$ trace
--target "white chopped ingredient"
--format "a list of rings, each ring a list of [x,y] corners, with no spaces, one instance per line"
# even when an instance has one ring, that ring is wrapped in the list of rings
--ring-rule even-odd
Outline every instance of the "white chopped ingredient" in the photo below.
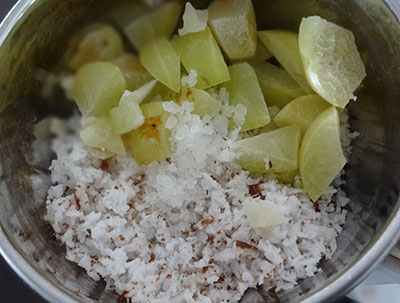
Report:
[[[185,7],[185,11],[183,15],[183,28],[178,30],[178,35],[183,36],[190,33],[193,33],[205,30],[207,25],[208,19],[208,11],[206,10],[198,10],[193,7],[190,2],[187,2]]]
[[[168,161],[154,162],[146,166],[139,166],[131,156],[117,156],[105,161],[99,160],[83,145],[77,134],[60,136],[54,140],[53,148],[57,155],[51,166],[51,180],[53,185],[48,192],[46,219],[50,222],[58,239],[65,244],[67,258],[87,270],[89,275],[96,280],[104,278],[108,285],[133,302],[238,302],[246,290],[261,285],[267,290],[273,288],[277,291],[293,287],[299,279],[313,276],[318,269],[318,263],[323,257],[330,258],[336,248],[336,237],[345,221],[346,212],[343,208],[349,200],[339,188],[330,187],[317,204],[312,203],[302,189],[301,180],[297,177],[293,187],[281,185],[277,181],[251,177],[234,163],[235,155],[230,148],[239,135],[239,130],[229,130],[227,120],[233,116],[235,122],[243,122],[246,110],[243,106],[233,107],[228,105],[228,95],[225,90],[209,90],[223,105],[221,112],[214,117],[192,115],[193,103],[185,102],[180,106],[172,102],[165,103],[163,108],[171,114],[166,123],[171,132],[172,153]]]
[[[260,236],[264,238],[268,238],[269,232],[274,226],[281,224],[285,222],[285,220],[279,207],[269,200],[269,197],[262,197],[266,200],[256,199],[249,199],[244,202],[244,207],[247,218],[249,224]]]
[[[188,75],[182,77],[181,82],[182,86],[187,85],[190,87],[194,87],[197,83],[197,71],[193,69],[191,69]]]

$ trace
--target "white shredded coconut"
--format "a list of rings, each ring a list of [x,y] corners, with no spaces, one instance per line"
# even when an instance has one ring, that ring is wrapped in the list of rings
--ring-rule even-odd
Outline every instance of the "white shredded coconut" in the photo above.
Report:
[[[185,11],[182,18],[183,20],[183,27],[182,29],[178,29],[178,35],[183,36],[190,33],[193,33],[205,30],[207,25],[208,19],[208,11],[206,10],[198,10],[194,8],[190,2],[187,2],[185,7]]]
[[[172,154],[168,161],[154,162],[146,166],[139,166],[131,156],[117,156],[106,161],[95,158],[80,141],[78,133],[60,136],[53,141],[53,149],[57,155],[51,166],[51,180],[53,185],[48,192],[46,219],[50,222],[58,239],[65,244],[67,259],[83,267],[94,280],[104,278],[108,285],[132,302],[238,302],[247,289],[263,285],[265,289],[286,290],[296,285],[298,279],[314,276],[318,269],[318,263],[323,257],[330,258],[336,249],[336,237],[345,221],[347,198],[342,190],[331,186],[315,205],[302,190],[301,180],[297,176],[293,187],[280,184],[276,181],[251,177],[234,163],[236,156],[230,148],[238,136],[238,130],[229,131],[228,120],[231,116],[239,126],[247,112],[243,106],[228,106],[228,95],[225,90],[211,91],[212,95],[223,103],[221,113],[212,118],[206,115],[203,119],[190,113],[193,109],[193,103],[185,102],[180,106],[172,102],[165,103],[163,108],[171,114],[165,125],[170,129]],[[245,211],[259,202],[265,210],[266,223],[253,213],[254,221],[249,218],[252,225],[258,228],[258,232],[250,226]],[[268,206],[277,217],[272,218],[267,212]]]
[[[197,83],[197,77],[198,75],[196,70],[192,69],[191,69],[188,75],[182,77],[181,82],[182,86],[188,85],[190,87],[194,87]]]

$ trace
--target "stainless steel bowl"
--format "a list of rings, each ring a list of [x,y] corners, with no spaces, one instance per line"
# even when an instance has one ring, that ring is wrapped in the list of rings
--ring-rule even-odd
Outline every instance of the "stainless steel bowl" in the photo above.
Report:
[[[43,144],[40,158],[32,154],[34,137],[33,124],[47,115],[68,116],[71,112],[71,105],[58,97],[51,100],[44,100],[39,97],[43,74],[47,71],[57,68],[57,63],[66,47],[66,43],[73,32],[84,24],[100,16],[107,19],[107,12],[120,1],[95,0],[21,0],[14,8],[0,28],[0,252],[19,275],[50,302],[115,302],[118,296],[110,290],[106,290],[104,282],[95,282],[86,276],[83,270],[64,259],[64,247],[55,241],[50,226],[43,220],[45,195],[49,184],[47,171],[52,155],[47,144]],[[257,299],[261,302],[326,302],[335,297],[344,294],[360,281],[389,251],[399,238],[400,232],[399,188],[400,182],[400,52],[400,5],[399,1],[361,0],[254,0],[259,25],[263,28],[283,27],[296,30],[302,16],[317,14],[346,27],[354,32],[367,69],[367,77],[358,93],[358,100],[349,106],[352,127],[362,134],[354,143],[353,155],[347,167],[347,184],[345,190],[351,199],[347,222],[338,239],[338,249],[331,260],[323,260],[320,264],[321,270],[315,277],[301,281],[297,287],[289,291],[280,293],[276,296],[260,291]],[[205,7],[209,1],[194,1],[198,7]]]

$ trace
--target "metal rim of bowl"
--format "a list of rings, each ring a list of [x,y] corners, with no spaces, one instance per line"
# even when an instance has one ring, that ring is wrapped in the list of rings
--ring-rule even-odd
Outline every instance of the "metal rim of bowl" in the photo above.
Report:
[[[361,256],[346,270],[338,276],[332,277],[332,281],[323,288],[317,291],[313,291],[302,298],[302,302],[312,303],[325,302],[333,298],[338,295],[343,295],[350,290],[365,278],[378,263],[383,260],[390,251],[396,244],[400,238],[400,199],[392,211],[390,216],[380,230],[378,240],[374,243],[369,244]],[[11,240],[7,235],[5,229],[0,225],[0,253],[13,270],[33,289],[50,302],[84,302],[79,298],[73,297],[55,284],[42,277],[16,249]],[[8,14],[0,25],[0,47],[1,47],[16,23],[26,14],[28,10],[37,0],[28,0],[30,1],[19,0]],[[400,3],[392,0],[386,0],[384,1],[394,15],[399,21],[400,13]]]

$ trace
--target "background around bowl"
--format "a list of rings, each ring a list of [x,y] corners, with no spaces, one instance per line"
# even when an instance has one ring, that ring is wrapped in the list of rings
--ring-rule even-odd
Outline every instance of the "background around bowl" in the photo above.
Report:
[[[16,275],[13,271],[5,262],[0,255],[0,302],[5,303],[17,303],[21,302],[38,303],[46,303],[47,301],[38,295]],[[2,20],[11,8],[18,0],[0,0],[0,20]],[[349,303],[354,302],[349,299],[345,298],[338,298],[336,303]]]
[[[5,263],[4,259],[0,255],[0,302],[5,303],[17,303],[21,302],[38,303],[45,303],[46,301],[38,295],[16,275],[16,273]],[[2,20],[11,8],[18,0],[0,0],[0,20]]]

